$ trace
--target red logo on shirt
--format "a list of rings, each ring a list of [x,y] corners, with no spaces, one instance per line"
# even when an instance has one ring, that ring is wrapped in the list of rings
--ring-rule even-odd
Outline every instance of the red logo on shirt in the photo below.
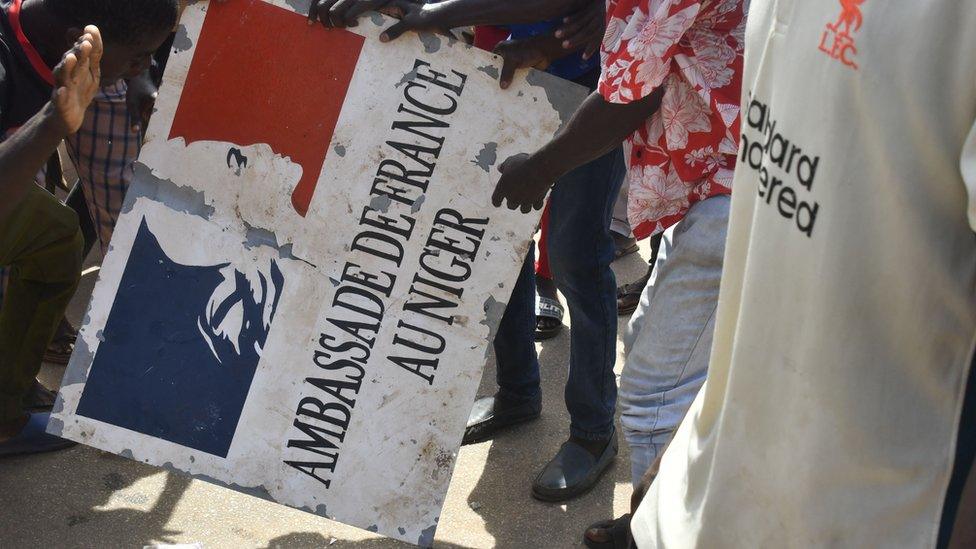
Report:
[[[827,24],[822,36],[819,49],[831,57],[856,70],[858,66],[854,59],[857,54],[857,50],[853,34],[861,28],[863,21],[863,17],[860,7],[866,0],[840,0],[842,11],[836,22]]]

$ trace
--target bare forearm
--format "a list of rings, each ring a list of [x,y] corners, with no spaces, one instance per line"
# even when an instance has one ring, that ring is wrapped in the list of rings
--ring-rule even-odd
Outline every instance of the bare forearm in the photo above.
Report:
[[[53,103],[48,103],[42,110],[31,118],[9,138],[0,145],[0,221],[14,210],[34,183],[34,178],[65,136],[67,132],[57,115]]]
[[[577,10],[586,5],[589,0],[445,0],[441,2],[431,3],[425,6],[442,28],[453,28],[477,25],[499,25],[533,23],[562,16]]]
[[[566,126],[555,136],[553,140],[534,155],[554,178],[559,178],[574,169],[598,158],[618,147],[656,112],[660,106],[662,90],[661,89],[642,99],[626,104],[615,104],[607,102],[598,92],[592,93],[583,103]]]
[[[505,204],[510,209],[520,209],[524,213],[544,207],[546,193],[555,182],[570,171],[596,159],[614,149],[643,124],[660,106],[661,94],[660,90],[644,98],[625,105],[607,103],[599,93],[593,93],[586,99],[567,124],[548,144],[533,155],[521,154],[509,158],[499,168],[501,175],[492,196],[492,202],[497,208]]]

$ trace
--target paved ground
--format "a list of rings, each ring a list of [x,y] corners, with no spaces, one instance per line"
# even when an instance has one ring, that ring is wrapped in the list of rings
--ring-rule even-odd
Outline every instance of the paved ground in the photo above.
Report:
[[[10,458],[0,461],[0,548],[136,548],[159,543],[200,543],[207,548],[305,548],[328,547],[391,548],[411,546],[379,537],[367,532],[86,447],[79,447],[56,454],[36,457]],[[568,331],[539,346],[544,390],[544,417],[494,441],[461,448],[434,547],[558,548],[579,546],[584,525],[625,512],[630,504],[629,460],[624,442],[617,463],[593,492],[565,505],[546,505],[531,498],[528,490],[535,475],[568,435],[568,417],[561,397],[568,357]],[[90,258],[89,269],[69,314],[75,323],[80,321],[97,274],[97,258]],[[635,254],[615,264],[619,282],[629,282],[640,276],[647,265]],[[57,387],[64,370],[60,367],[45,366],[42,377],[47,385]],[[494,389],[494,364],[487,366],[480,394],[491,394]],[[622,365],[618,344],[618,376]]]

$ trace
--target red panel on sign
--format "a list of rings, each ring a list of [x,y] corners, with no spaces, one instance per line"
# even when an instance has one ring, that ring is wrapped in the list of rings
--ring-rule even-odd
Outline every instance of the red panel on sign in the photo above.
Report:
[[[206,140],[229,142],[244,146],[263,143],[302,167],[302,176],[292,195],[292,202],[299,215],[306,215],[364,40],[362,36],[343,30],[326,30],[319,25],[307,26],[305,17],[259,0],[236,0],[225,4],[214,2],[210,4],[171,129],[170,139],[183,136],[187,143]]]

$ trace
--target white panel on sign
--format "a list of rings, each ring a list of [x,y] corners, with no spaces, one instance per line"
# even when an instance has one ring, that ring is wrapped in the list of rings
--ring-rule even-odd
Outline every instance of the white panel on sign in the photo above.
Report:
[[[183,18],[146,142],[48,430],[67,438],[420,545],[431,542],[490,343],[540,218],[490,206],[499,160],[536,149],[550,138],[585,95],[585,89],[534,71],[504,91],[498,90],[499,59],[446,37],[416,34],[382,45],[377,36],[392,21],[376,14],[351,31],[305,25],[303,1],[238,0],[190,5]]]

